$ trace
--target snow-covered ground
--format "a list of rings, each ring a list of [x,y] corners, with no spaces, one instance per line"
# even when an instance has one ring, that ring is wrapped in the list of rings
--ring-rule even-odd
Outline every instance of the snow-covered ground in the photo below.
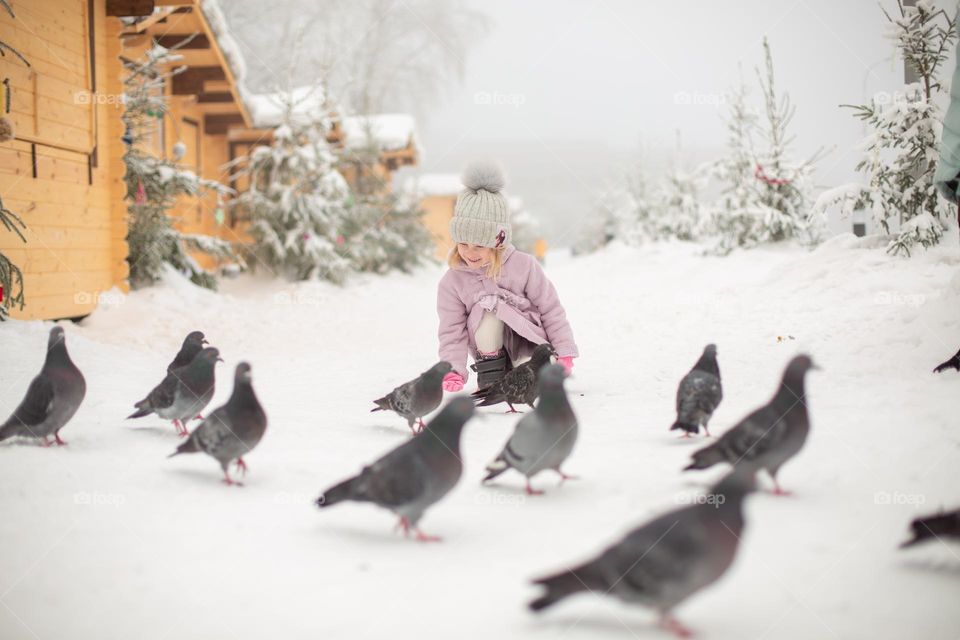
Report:
[[[409,275],[373,276],[346,290],[318,283],[292,284],[246,277],[224,283],[218,295],[176,280],[124,297],[105,297],[101,308],[79,325],[66,324],[69,351],[88,379],[87,399],[63,434],[70,446],[46,449],[27,442],[0,444],[0,638],[516,638],[662,638],[651,613],[590,595],[577,596],[536,617],[524,609],[536,592],[527,580],[592,553],[648,517],[686,502],[723,471],[679,472],[702,437],[685,442],[669,431],[676,385],[708,341],[717,343],[726,396],[711,425],[717,434],[770,396],[786,360],[805,350],[824,368],[808,380],[813,429],[806,448],[780,475],[792,498],[759,493],[747,505],[748,526],[738,559],[724,579],[677,610],[680,620],[709,638],[956,638],[960,628],[960,548],[936,542],[907,552],[896,549],[916,513],[960,504],[960,425],[957,420],[958,373],[932,374],[930,368],[960,347],[960,277],[956,243],[908,260],[887,257],[878,243],[842,235],[811,253],[794,248],[760,249],[723,258],[700,257],[692,245],[668,244],[639,249],[616,246],[587,257],[550,256],[546,267],[566,306],[582,353],[568,387],[581,422],[581,438],[567,468],[582,478],[558,488],[554,476],[535,479],[547,495],[527,498],[518,475],[505,474],[497,486],[480,487],[481,470],[502,444],[516,418],[488,409],[464,431],[465,475],[457,488],[422,520],[425,531],[445,537],[440,544],[419,544],[392,533],[393,516],[372,506],[348,504],[321,512],[310,504],[320,491],[409,437],[402,419],[369,411],[371,399],[425,369],[436,359],[434,297],[440,266]],[[159,379],[183,336],[191,329],[202,329],[225,358],[213,407],[227,399],[234,364],[247,359],[271,423],[242,488],[224,486],[216,462],[202,455],[165,459],[178,442],[172,427],[153,417],[125,422],[132,407]],[[8,322],[0,326],[4,363],[0,405],[5,419],[42,362],[49,323]]]

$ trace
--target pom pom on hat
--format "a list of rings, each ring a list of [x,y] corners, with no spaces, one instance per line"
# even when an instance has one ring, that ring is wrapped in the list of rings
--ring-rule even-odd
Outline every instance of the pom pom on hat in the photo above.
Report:
[[[478,161],[470,164],[466,167],[462,176],[462,181],[465,187],[473,191],[484,190],[491,193],[497,193],[503,189],[505,185],[505,179],[502,170],[499,165],[493,162]]]

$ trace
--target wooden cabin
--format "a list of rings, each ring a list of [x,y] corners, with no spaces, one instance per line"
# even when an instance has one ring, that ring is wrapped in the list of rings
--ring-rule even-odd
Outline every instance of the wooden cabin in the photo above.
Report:
[[[10,1],[15,17],[0,11],[0,39],[24,54],[30,68],[10,54],[0,59],[0,72],[10,80],[14,140],[0,144],[0,194],[6,206],[24,219],[26,243],[5,230],[0,233],[0,250],[24,272],[25,308],[11,310],[12,318],[41,319],[84,316],[95,307],[101,293],[115,287],[127,290],[126,204],[125,195],[121,110],[122,68],[119,57],[137,58],[156,40],[166,47],[196,33],[182,53],[189,69],[169,83],[170,113],[159,124],[156,153],[168,153],[179,140],[187,147],[181,163],[204,178],[223,179],[221,167],[228,159],[227,130],[230,125],[252,126],[238,89],[236,79],[207,17],[194,0],[143,2],[115,2],[111,0],[46,0],[42,3]],[[184,199],[172,213],[182,231],[230,237],[230,228],[217,223],[216,201],[212,197]]]
[[[0,197],[6,207],[24,219],[26,243],[0,225],[0,251],[23,271],[26,306],[9,310],[14,319],[48,319],[84,316],[93,310],[103,293],[115,287],[127,291],[127,215],[121,94],[123,70],[120,58],[137,59],[156,41],[167,48],[193,37],[179,52],[188,69],[168,82],[169,112],[159,125],[154,147],[157,155],[171,155],[173,146],[181,141],[187,149],[179,163],[200,176],[228,183],[224,165],[256,145],[269,143],[275,123],[256,121],[249,106],[258,102],[243,89],[244,62],[216,4],[194,0],[8,0],[15,17],[0,9],[0,40],[22,53],[29,67],[12,54],[0,57],[0,73],[9,80],[10,118],[16,138],[0,144]],[[374,171],[377,180],[388,189],[395,169],[417,163],[419,155],[411,117],[398,114],[372,116],[372,128],[351,119],[336,119],[329,141],[336,146],[365,142],[362,131],[380,132],[381,155]],[[180,231],[217,236],[236,243],[246,241],[243,222],[223,216],[213,193],[202,199],[184,197],[171,213]],[[196,256],[203,267],[214,267],[208,256]],[[345,169],[348,181],[358,179]]]

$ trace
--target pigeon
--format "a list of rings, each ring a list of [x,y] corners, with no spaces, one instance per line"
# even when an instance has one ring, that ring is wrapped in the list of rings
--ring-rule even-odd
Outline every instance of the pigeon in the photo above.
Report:
[[[502,378],[488,387],[477,390],[471,396],[479,401],[477,406],[489,406],[504,402],[508,403],[509,409],[508,413],[518,413],[513,404],[526,403],[532,408],[537,396],[537,382],[539,373],[543,366],[549,363],[551,356],[558,355],[550,343],[542,343],[535,348],[530,360],[519,365],[510,371]]]
[[[960,351],[958,351],[953,357],[935,367],[933,372],[938,373],[942,372],[950,368],[957,369],[955,370],[960,371]]]
[[[192,331],[185,338],[179,351],[170,363],[167,368],[168,373],[189,364],[208,342],[201,331]]]
[[[153,413],[164,419],[172,420],[178,434],[182,437],[188,436],[186,422],[199,415],[213,397],[215,389],[215,362],[222,362],[217,348],[206,347],[186,366],[172,371],[142,400],[135,404],[137,410],[126,419],[138,418]]]
[[[370,411],[392,410],[407,420],[409,427],[414,434],[423,429],[424,425],[422,417],[432,412],[440,405],[443,395],[442,383],[444,376],[452,370],[451,363],[440,361],[416,378],[397,387],[388,394],[374,401],[377,406]],[[414,427],[415,421],[419,428]]]
[[[486,467],[487,474],[482,482],[488,482],[512,467],[526,476],[526,491],[529,496],[542,493],[531,488],[530,479],[542,470],[550,469],[556,471],[561,477],[561,482],[573,478],[562,471],[560,467],[570,455],[578,437],[578,422],[566,395],[563,385],[565,374],[564,367],[559,364],[548,364],[539,372],[539,401],[534,411],[523,416],[516,425],[514,432],[497,458]]]
[[[322,493],[315,503],[320,507],[326,508],[344,501],[370,502],[394,512],[399,518],[398,526],[407,536],[412,530],[419,541],[434,541],[440,538],[424,534],[419,528],[418,524],[426,509],[444,497],[457,483],[462,473],[463,466],[460,453],[461,432],[465,424],[474,414],[475,408],[470,398],[462,396],[453,399],[427,424],[422,433],[394,449],[370,465],[364,467],[359,475],[345,480]]]
[[[910,525],[913,538],[901,544],[900,548],[906,548],[931,539],[950,538],[960,541],[960,508],[949,512],[942,512],[914,519]]]
[[[716,356],[716,345],[708,344],[697,362],[681,381],[677,391],[676,404],[677,418],[669,430],[680,430],[684,432],[682,437],[688,437],[699,432],[699,426],[703,427],[705,435],[710,436],[707,427],[710,418],[722,399],[722,388]]]
[[[39,373],[31,382],[23,400],[13,413],[0,428],[0,441],[15,436],[40,438],[44,447],[53,444],[47,439],[52,435],[57,446],[65,443],[58,433],[73,416],[85,397],[86,385],[84,377],[70,358],[66,348],[64,329],[58,325],[50,329],[45,361]]]
[[[808,355],[800,355],[793,358],[786,367],[779,388],[769,403],[751,413],[723,435],[714,443],[694,453],[692,463],[683,470],[705,469],[719,462],[727,462],[733,464],[748,463],[767,470],[775,485],[775,495],[788,495],[780,487],[776,477],[781,466],[799,452],[806,440],[810,426],[805,394],[804,379],[808,370],[818,368]]]
[[[635,529],[593,559],[573,568],[532,581],[546,589],[545,593],[528,604],[531,610],[539,611],[571,595],[585,591],[614,596],[626,602],[647,606],[659,612],[662,627],[686,638],[691,633],[672,616],[673,609],[693,594],[717,581],[730,567],[736,555],[745,521],[742,507],[745,496],[754,490],[754,469],[742,467],[733,471],[691,505],[666,513]]]
[[[216,459],[220,464],[224,474],[224,481],[227,485],[242,484],[230,478],[228,468],[230,463],[235,460],[239,471],[246,475],[247,469],[243,456],[251,451],[261,441],[267,426],[267,417],[253,390],[251,365],[242,361],[236,367],[232,394],[226,403],[213,411],[168,458],[185,453],[204,452]]]

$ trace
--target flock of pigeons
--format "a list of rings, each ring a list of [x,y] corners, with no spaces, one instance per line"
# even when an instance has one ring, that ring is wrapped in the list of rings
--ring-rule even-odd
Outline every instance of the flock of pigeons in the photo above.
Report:
[[[691,633],[672,616],[673,609],[691,595],[718,580],[733,563],[744,525],[742,502],[755,488],[755,473],[764,469],[774,482],[774,494],[785,495],[776,479],[779,469],[802,449],[810,430],[804,383],[807,372],[818,368],[808,355],[798,355],[789,362],[773,397],[711,443],[695,452],[686,470],[704,469],[725,461],[733,468],[702,499],[643,524],[588,562],[533,581],[545,591],[528,606],[536,612],[580,591],[608,594],[658,611],[662,627],[682,637]],[[315,502],[321,509],[346,501],[370,502],[393,512],[399,519],[398,527],[422,541],[438,540],[418,528],[423,514],[454,488],[463,472],[460,444],[462,430],[478,407],[504,403],[516,414],[515,404],[526,404],[534,409],[521,417],[499,455],[486,467],[485,483],[512,469],[525,476],[528,495],[542,494],[531,486],[531,479],[543,471],[554,471],[563,481],[571,478],[561,468],[573,450],[578,436],[578,421],[564,389],[565,369],[550,359],[557,354],[549,343],[537,346],[532,357],[486,389],[451,399],[428,424],[422,420],[443,401],[442,379],[452,366],[443,361],[377,400],[372,411],[389,410],[404,418],[415,435],[351,477],[325,490]],[[227,484],[239,484],[228,472],[232,463],[245,475],[248,468],[242,457],[258,445],[266,430],[268,419],[253,390],[250,365],[242,361],[236,368],[230,400],[203,418],[200,414],[213,397],[219,350],[208,345],[203,333],[195,330],[186,337],[161,382],[139,403],[129,419],[153,414],[171,421],[184,441],[170,456],[203,451],[219,462]],[[19,406],[0,428],[0,441],[15,436],[38,438],[44,446],[66,444],[59,435],[83,401],[86,390],[85,378],[68,355],[62,326],[50,330],[45,362]],[[677,419],[671,427],[687,438],[704,430],[723,397],[716,346],[711,344],[681,381],[676,396]],[[910,524],[913,536],[903,547],[939,536],[960,538],[960,510],[916,519]],[[960,368],[960,353],[942,366]],[[186,425],[193,418],[201,421],[191,433]]]

